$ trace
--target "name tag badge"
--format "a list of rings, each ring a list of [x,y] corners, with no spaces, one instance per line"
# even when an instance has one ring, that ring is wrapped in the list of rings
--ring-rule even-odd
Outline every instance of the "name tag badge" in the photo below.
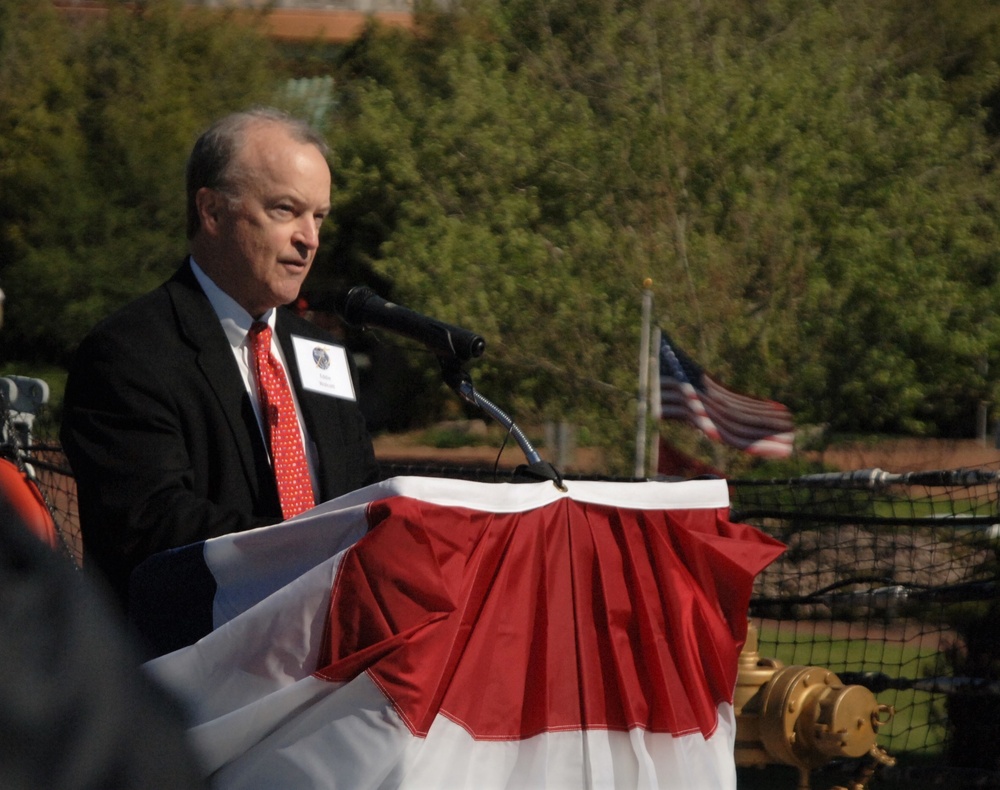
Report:
[[[292,341],[301,380],[302,387],[307,390],[352,401],[356,401],[356,396],[345,349],[341,346],[324,343],[315,340],[293,335]]]

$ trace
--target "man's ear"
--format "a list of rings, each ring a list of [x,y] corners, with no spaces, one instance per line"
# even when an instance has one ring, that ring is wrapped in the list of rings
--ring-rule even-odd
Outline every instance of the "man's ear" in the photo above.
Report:
[[[210,233],[217,232],[226,198],[219,191],[206,187],[202,187],[196,192],[195,203],[198,213],[201,227]]]

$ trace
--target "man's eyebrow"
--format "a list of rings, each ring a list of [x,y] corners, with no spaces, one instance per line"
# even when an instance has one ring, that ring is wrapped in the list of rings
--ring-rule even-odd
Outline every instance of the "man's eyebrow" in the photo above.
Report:
[[[283,203],[291,203],[299,207],[308,206],[310,201],[292,193],[277,193],[266,200],[267,205],[277,205]],[[332,206],[332,202],[328,202],[318,207],[324,211],[329,211]]]

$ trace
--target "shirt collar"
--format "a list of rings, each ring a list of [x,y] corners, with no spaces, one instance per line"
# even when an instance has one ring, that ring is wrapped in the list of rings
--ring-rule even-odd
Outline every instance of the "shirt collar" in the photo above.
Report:
[[[234,349],[240,348],[246,340],[247,333],[255,319],[228,294],[219,287],[198,265],[192,255],[190,262],[193,273],[217,315],[229,341]],[[276,313],[275,308],[270,308],[259,320],[266,322],[274,332]]]

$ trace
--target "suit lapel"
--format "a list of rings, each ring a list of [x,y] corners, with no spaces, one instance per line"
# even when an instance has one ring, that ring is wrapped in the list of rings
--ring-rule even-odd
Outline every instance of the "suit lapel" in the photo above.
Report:
[[[195,351],[197,365],[218,400],[248,480],[255,481],[260,479],[260,464],[268,465],[267,452],[232,350],[215,312],[189,267],[187,262],[167,284],[181,334]]]
[[[335,398],[303,389],[302,379],[294,351],[289,324],[283,308],[279,308],[276,323],[276,333],[286,360],[289,378],[294,389],[309,434],[317,449],[319,466],[320,501],[324,501],[340,493],[336,489],[334,481],[346,479],[346,462],[342,452],[336,450],[345,446],[340,419],[340,408]]]

